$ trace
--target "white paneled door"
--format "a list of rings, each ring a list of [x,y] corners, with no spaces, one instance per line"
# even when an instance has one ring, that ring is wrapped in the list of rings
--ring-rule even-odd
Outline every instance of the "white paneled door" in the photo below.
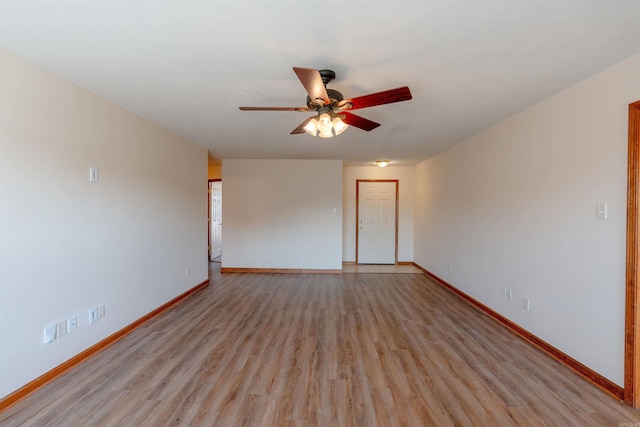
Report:
[[[357,250],[357,263],[362,264],[396,264],[396,207],[397,181],[363,181],[357,180],[358,189]]]
[[[209,183],[210,199],[210,234],[209,238],[210,246],[210,262],[221,256],[222,249],[221,245],[222,241],[222,184],[220,181],[214,181]]]

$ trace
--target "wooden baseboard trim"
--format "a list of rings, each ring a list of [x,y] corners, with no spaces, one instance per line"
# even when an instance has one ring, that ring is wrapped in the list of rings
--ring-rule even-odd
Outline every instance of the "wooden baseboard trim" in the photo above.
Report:
[[[399,265],[413,265],[415,264],[411,261],[398,261],[397,264],[397,265],[401,266]]]
[[[195,293],[205,287],[209,284],[209,278],[199,284],[138,319],[125,327],[90,347],[35,379],[9,395],[0,400],[0,413],[19,402],[26,397],[72,368],[116,342],[146,322],[162,313],[190,295]]]
[[[335,275],[343,274],[342,270],[328,269],[299,269],[277,268],[244,268],[222,267],[220,271],[223,273],[256,273],[279,274],[337,274]]]
[[[606,392],[618,400],[624,399],[624,389],[566,354],[528,331],[492,309],[458,289],[444,280],[417,264],[412,264],[437,283],[460,297],[468,303],[480,310],[499,323],[523,339],[546,353]]]

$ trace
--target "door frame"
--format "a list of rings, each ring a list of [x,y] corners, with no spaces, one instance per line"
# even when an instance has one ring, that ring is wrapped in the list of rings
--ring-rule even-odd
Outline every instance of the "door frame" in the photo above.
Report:
[[[355,263],[359,264],[359,256],[358,252],[359,244],[359,217],[360,213],[359,208],[359,186],[361,182],[395,182],[395,227],[394,258],[394,265],[397,265],[398,261],[398,228],[399,216],[398,218],[399,210],[399,179],[356,179],[356,224],[355,231],[356,229],[355,250]]]
[[[624,402],[636,408],[640,408],[640,293],[638,287],[640,276],[639,266],[640,246],[639,214],[640,204],[640,101],[629,104],[628,137],[628,169],[627,208],[626,255],[625,321],[625,355],[624,378]]]

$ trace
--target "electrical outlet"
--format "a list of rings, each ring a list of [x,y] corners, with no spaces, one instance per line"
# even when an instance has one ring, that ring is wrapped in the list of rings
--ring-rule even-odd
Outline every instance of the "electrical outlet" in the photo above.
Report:
[[[61,321],[56,324],[56,338],[59,338],[67,334],[67,325],[66,321]]]
[[[522,308],[527,311],[531,310],[530,309],[530,300],[527,298],[523,298],[522,301]]]
[[[507,301],[511,301],[511,290],[507,288],[502,288],[502,298],[506,300]]]
[[[74,332],[77,328],[77,317],[75,316],[73,316],[67,319],[67,328],[69,333]]]
[[[92,324],[99,320],[98,313],[98,309],[97,307],[93,307],[89,309],[89,323]]]
[[[48,343],[53,342],[56,338],[56,325],[49,325],[51,326],[47,326],[44,330],[44,343]]]
[[[106,313],[105,312],[105,306],[106,305],[102,304],[98,306],[98,318],[100,319],[104,317]]]
[[[453,267],[452,264],[449,264],[449,268],[448,266],[449,270],[449,272],[452,272]]]
[[[188,277],[186,278],[190,277],[190,269],[188,266],[185,271],[185,277]]]

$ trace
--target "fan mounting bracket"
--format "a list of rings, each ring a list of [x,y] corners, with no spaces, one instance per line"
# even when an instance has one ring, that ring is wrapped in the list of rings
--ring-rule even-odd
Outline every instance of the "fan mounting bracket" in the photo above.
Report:
[[[336,75],[334,71],[326,69],[322,69],[324,70],[319,70],[319,73],[323,82],[325,86],[325,88],[327,84],[335,79]]]

